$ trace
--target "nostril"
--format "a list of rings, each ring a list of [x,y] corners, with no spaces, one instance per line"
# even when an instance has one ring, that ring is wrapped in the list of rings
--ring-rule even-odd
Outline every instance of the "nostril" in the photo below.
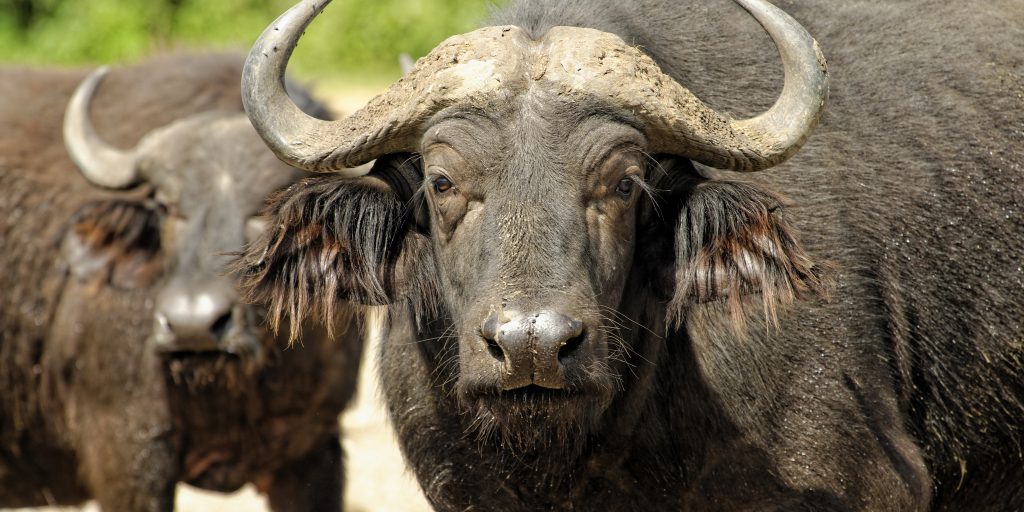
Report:
[[[493,340],[485,338],[487,350],[494,358],[500,362],[504,362],[505,358],[504,352],[497,342]]]
[[[485,341],[487,350],[494,358],[500,362],[505,361],[505,354],[503,350],[496,340],[497,334],[496,330],[489,329],[488,330],[486,324],[484,329],[478,332],[481,338]]]
[[[226,336],[232,324],[232,312],[228,311],[217,318],[211,326],[210,330],[215,339],[220,340]]]
[[[496,313],[491,313],[478,331],[479,336],[485,341],[488,352],[499,362],[503,362],[506,356],[504,351],[497,341],[498,335],[498,321]]]
[[[572,357],[573,353],[581,346],[582,346],[586,338],[586,332],[580,329],[579,334],[568,339],[559,349],[558,354],[558,358],[560,362]]]

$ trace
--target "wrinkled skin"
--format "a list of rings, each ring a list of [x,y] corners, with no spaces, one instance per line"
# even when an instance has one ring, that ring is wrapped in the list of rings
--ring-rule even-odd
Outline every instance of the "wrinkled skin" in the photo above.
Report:
[[[334,302],[393,303],[379,375],[402,448],[429,500],[438,510],[1013,510],[1024,508],[1024,465],[1019,450],[1024,413],[1021,325],[1024,278],[1017,258],[1024,252],[1022,132],[1024,11],[1014,2],[988,2],[981,6],[924,1],[899,4],[808,2],[785,6],[822,43],[832,76],[831,102],[817,133],[792,161],[757,175],[743,176],[701,168],[671,155],[645,155],[644,127],[631,124],[631,113],[600,102],[566,104],[536,83],[504,93],[485,111],[453,107],[427,120],[418,152],[380,158],[365,178],[318,177],[293,185],[270,210],[285,229],[258,240],[239,266],[247,293],[279,312],[326,311]],[[553,25],[589,26],[616,33],[653,56],[664,70],[714,106],[739,118],[765,110],[778,94],[777,56],[749,17],[727,2],[513,2],[494,23],[519,25],[540,38]],[[521,318],[545,320],[551,311],[582,321],[582,342],[573,330],[551,349],[545,327],[525,327],[526,351],[501,344],[500,326],[516,330]],[[619,195],[622,177],[636,174],[653,193],[638,185]],[[293,245],[287,234],[322,233],[320,241]]]
[[[621,347],[611,348],[605,319],[620,303],[627,274],[618,270],[631,266],[638,202],[645,200],[641,184],[648,166],[643,152],[644,136],[631,125],[581,115],[580,121],[561,123],[556,113],[567,109],[545,98],[524,97],[512,112],[442,116],[427,132],[423,141],[423,170],[431,232],[446,308],[451,312],[454,332],[460,334],[458,395],[469,407],[480,407],[480,417],[492,416],[501,432],[518,431],[516,415],[503,406],[492,407],[487,396],[502,388],[517,389],[532,385],[566,389],[581,406],[579,419],[566,414],[568,408],[558,400],[536,412],[555,419],[556,430],[562,437],[605,407],[622,368],[609,368],[609,352],[621,358]],[[511,375],[490,356],[481,326],[490,315],[510,317],[554,309],[583,322],[585,333],[572,355],[574,363],[531,378],[529,362],[520,365],[527,368]],[[523,208],[523,204],[579,204],[583,208]],[[537,354],[537,367],[559,356]],[[563,163],[563,154],[578,154],[582,158]],[[502,147],[503,140],[515,140],[523,143]],[[448,184],[448,190],[439,191],[438,183]],[[499,119],[516,119],[514,123],[498,123]],[[565,258],[570,253],[584,258]]]
[[[250,481],[267,494],[273,510],[341,510],[343,471],[337,417],[353,393],[361,345],[360,328],[346,315],[333,322],[334,340],[322,327],[306,326],[301,349],[286,350],[287,336],[270,332],[259,309],[240,303],[222,264],[264,228],[258,214],[266,197],[302,176],[275,159],[241,113],[237,87],[241,60],[236,56],[170,56],[112,72],[98,90],[91,112],[99,134],[120,148],[138,147],[140,185],[124,191],[101,190],[86,182],[60,146],[61,119],[72,89],[83,79],[84,73],[18,69],[4,70],[0,121],[16,128],[0,136],[0,213],[8,223],[0,233],[4,267],[0,337],[0,369],[4,384],[0,399],[0,506],[72,504],[92,498],[105,510],[170,512],[177,481],[208,489],[230,493]],[[204,296],[226,299],[227,312],[212,332],[187,331],[172,323],[169,330],[159,319],[168,298]],[[41,154],[51,155],[47,165],[33,161]],[[132,110],[156,113],[134,118]]]

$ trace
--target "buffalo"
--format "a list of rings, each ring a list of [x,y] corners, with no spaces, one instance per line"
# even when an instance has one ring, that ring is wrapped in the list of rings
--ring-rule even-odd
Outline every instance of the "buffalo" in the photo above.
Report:
[[[1024,10],[1017,1],[785,2],[787,13],[761,0],[712,1],[514,0],[493,15],[492,24],[441,43],[379,97],[347,119],[326,122],[301,114],[282,89],[283,70],[302,32],[328,1],[304,0],[283,15],[255,42],[243,74],[243,101],[254,126],[281,160],[325,175],[303,180],[276,198],[268,211],[275,223],[233,265],[248,299],[267,304],[272,320],[327,319],[346,304],[388,304],[387,338],[379,353],[385,398],[405,457],[437,510],[961,511],[1024,509],[1024,214]],[[348,169],[373,159],[377,161],[366,176]]]
[[[110,72],[13,68],[0,69],[0,390],[0,507],[74,504],[93,497],[107,511],[172,511],[177,481],[216,491],[232,491],[250,481],[267,494],[273,510],[341,510],[343,473],[337,416],[353,393],[361,348],[361,330],[350,308],[330,325],[305,329],[300,350],[285,350],[287,335],[274,333],[264,322],[265,312],[243,303],[222,265],[264,228],[258,212],[267,196],[304,175],[278,161],[256,134],[241,108],[238,85],[243,63],[241,55],[180,55],[158,57]],[[325,117],[324,108],[297,87],[293,94],[310,114]]]

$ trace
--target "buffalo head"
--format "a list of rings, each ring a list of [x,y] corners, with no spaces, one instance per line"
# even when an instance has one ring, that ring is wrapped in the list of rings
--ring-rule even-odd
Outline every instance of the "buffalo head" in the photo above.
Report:
[[[536,422],[535,435],[566,437],[587,430],[622,390],[634,367],[655,354],[634,344],[640,330],[662,331],[680,323],[687,306],[698,301],[740,302],[739,296],[760,292],[768,309],[818,285],[817,276],[786,224],[778,197],[747,184],[704,179],[693,163],[735,171],[762,171],[785,160],[799,148],[817,122],[827,95],[825,64],[815,41],[788,15],[760,0],[738,0],[770,34],[783,58],[786,85],[773,108],[749,120],[733,120],[712,110],[661,70],[651,58],[614,35],[586,28],[558,27],[537,35],[515,26],[487,27],[443,42],[383,94],[345,121],[324,122],[302,114],[285,93],[282,76],[298,37],[327,2],[310,0],[293,7],[264,32],[250,53],[243,75],[243,103],[257,130],[281,159],[303,169],[336,174],[296,184],[271,207],[277,225],[252,246],[237,268],[252,299],[270,303],[273,320],[316,312],[328,318],[338,300],[382,305],[407,300],[423,325],[439,323],[436,359],[440,373],[480,432],[523,435],[522,421]],[[369,175],[360,177],[345,169],[378,159]]]
[[[231,280],[224,275],[223,264],[264,226],[257,214],[268,194],[299,178],[301,171],[285,166],[267,151],[246,117],[239,112],[207,112],[178,120],[145,135],[134,149],[122,150],[106,144],[94,130],[89,119],[89,102],[107,70],[99,69],[82,82],[67,107],[64,128],[65,146],[82,173],[94,185],[109,189],[124,189],[141,184],[134,192],[119,193],[112,199],[94,202],[77,213],[64,246],[72,271],[81,277],[100,276],[112,285],[134,288],[154,286],[152,342],[164,351],[194,351],[221,350],[244,353],[258,351],[263,335],[262,320],[253,307],[242,304]]]

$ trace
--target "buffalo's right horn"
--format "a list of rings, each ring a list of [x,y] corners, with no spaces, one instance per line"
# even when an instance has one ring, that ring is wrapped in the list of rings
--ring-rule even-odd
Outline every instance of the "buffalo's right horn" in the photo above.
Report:
[[[282,15],[262,33],[247,56],[242,75],[242,101],[253,125],[277,156],[290,165],[312,171],[331,172],[356,167],[384,154],[417,151],[422,125],[430,116],[448,106],[458,103],[485,106],[499,95],[502,88],[517,80],[513,69],[520,60],[516,50],[505,37],[508,28],[492,27],[449,38],[416,64],[409,73],[350,117],[339,121],[323,121],[304,114],[288,96],[285,87],[285,68],[298,40],[313,19],[331,0],[303,0]]]
[[[76,89],[66,109],[63,127],[64,144],[70,156],[85,177],[92,183],[103,187],[115,189],[125,188],[135,183],[138,178],[135,166],[137,157],[134,151],[124,151],[111,146],[101,139],[96,133],[89,118],[89,107],[96,88],[110,70],[106,67],[101,67],[89,75]]]

